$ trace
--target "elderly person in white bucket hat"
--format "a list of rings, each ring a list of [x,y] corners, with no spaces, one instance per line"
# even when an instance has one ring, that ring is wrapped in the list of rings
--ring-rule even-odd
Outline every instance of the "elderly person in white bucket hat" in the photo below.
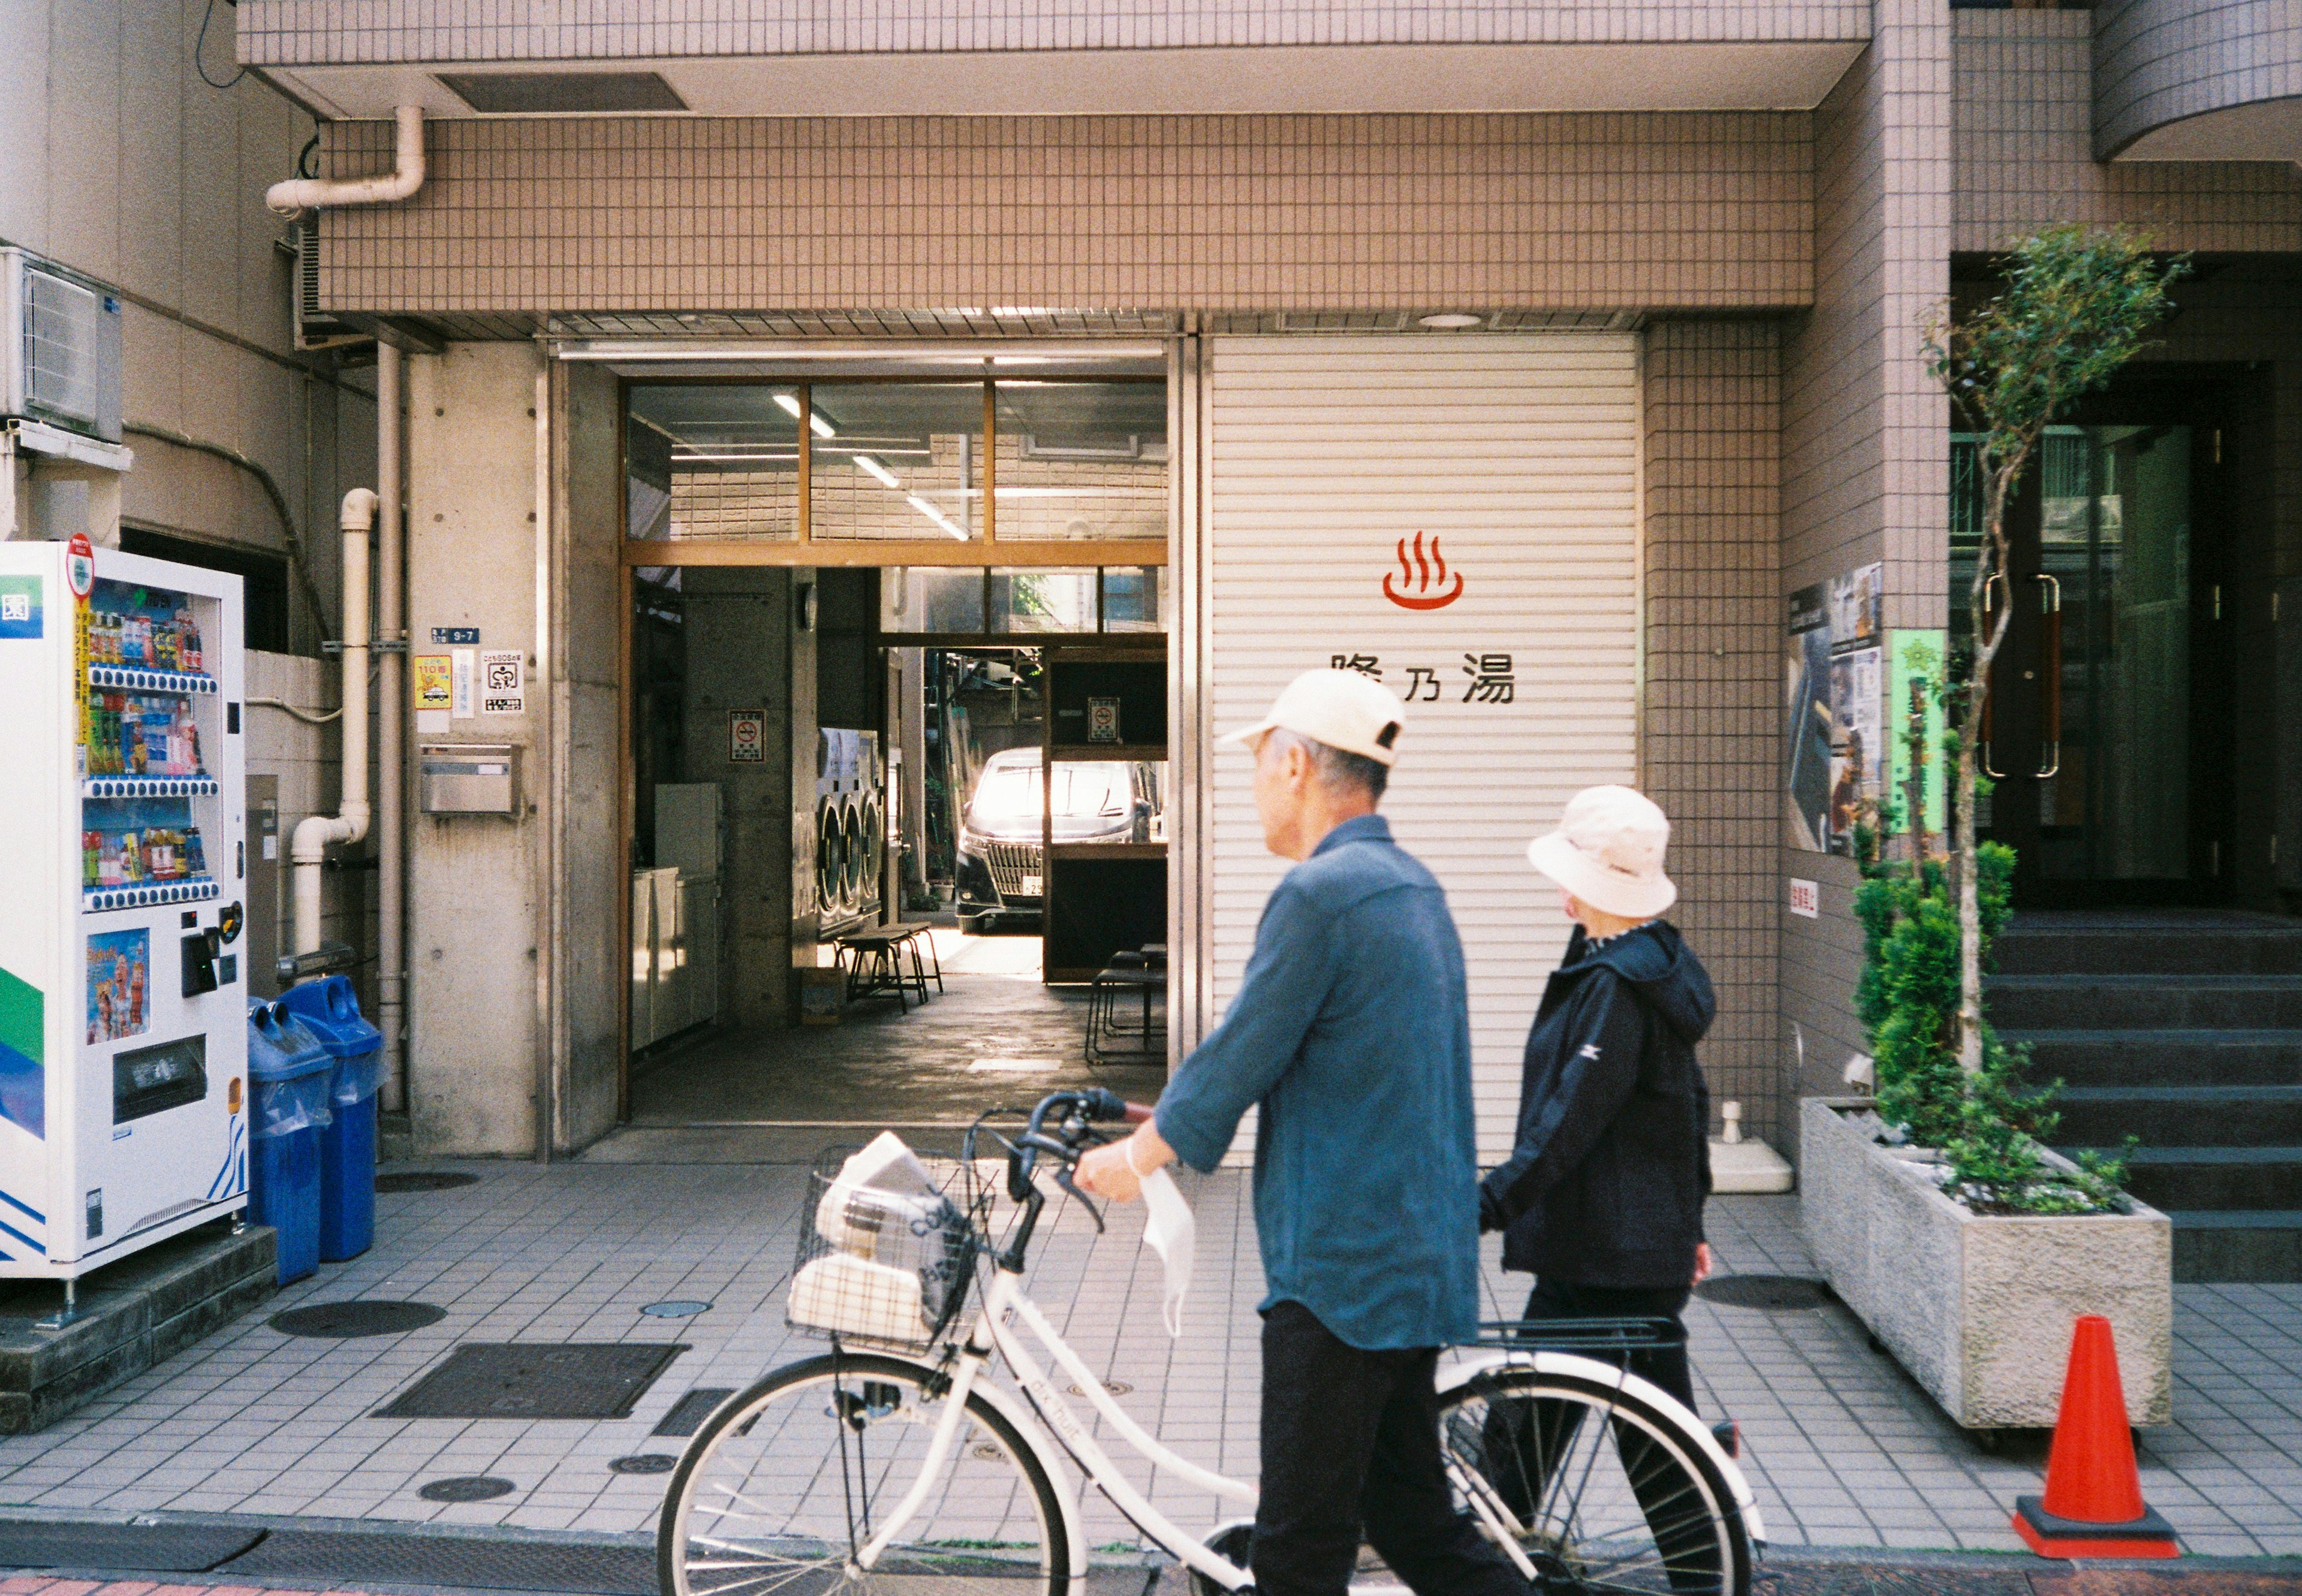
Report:
[[[1525,1596],[1526,1582],[1454,1505],[1441,1454],[1434,1372],[1438,1350],[1475,1335],[1477,1195],[1464,956],[1441,888],[1394,840],[1376,809],[1394,762],[1405,708],[1390,690],[1357,672],[1317,668],[1295,678],[1262,720],[1224,738],[1255,752],[1254,795],[1268,848],[1295,863],[1268,899],[1240,987],[1219,1026],[1184,1062],[1161,1096],[1152,1123],[1081,1160],[1080,1184],[1119,1201],[1134,1197],[1140,1176],[1178,1157],[1202,1172],[1216,1168],[1248,1108],[1260,1105],[1253,1196],[1264,1271],[1259,1505],[1248,1554],[1261,1596],[1345,1596],[1364,1537],[1418,1596]]]
[[[1642,1318],[1668,1321],[1676,1340],[1631,1356],[1630,1369],[1694,1407],[1681,1316],[1693,1286],[1710,1270],[1701,1214],[1710,1191],[1707,1091],[1694,1050],[1716,1012],[1712,988],[1701,964],[1663,916],[1677,897],[1663,864],[1671,826],[1657,804],[1627,786],[1588,788],[1569,802],[1558,827],[1529,844],[1528,861],[1560,888],[1565,913],[1575,924],[1563,961],[1546,986],[1526,1046],[1515,1152],[1481,1183],[1482,1229],[1504,1231],[1504,1268],[1536,1276],[1525,1319]],[[1716,1553],[1673,1525],[1669,1503],[1643,1503],[1674,1588],[1717,1590]],[[1508,1496],[1541,1495],[1541,1457],[1557,1456],[1570,1437],[1537,1433],[1567,1417],[1537,1412],[1519,1415],[1518,1478],[1498,1481]],[[1630,1453],[1643,1444],[1635,1436],[1617,1435],[1633,1481],[1650,1474]],[[1491,1467],[1515,1455],[1490,1436]]]

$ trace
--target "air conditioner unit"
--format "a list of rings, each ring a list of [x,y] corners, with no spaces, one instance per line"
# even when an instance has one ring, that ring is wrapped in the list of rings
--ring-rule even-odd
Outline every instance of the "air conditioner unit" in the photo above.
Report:
[[[33,419],[116,444],[122,437],[122,313],[120,299],[100,284],[16,248],[0,249],[0,417]]]
[[[321,349],[371,340],[374,332],[339,314],[320,309],[317,216],[307,216],[296,223],[290,236],[295,257],[295,348],[303,350]]]

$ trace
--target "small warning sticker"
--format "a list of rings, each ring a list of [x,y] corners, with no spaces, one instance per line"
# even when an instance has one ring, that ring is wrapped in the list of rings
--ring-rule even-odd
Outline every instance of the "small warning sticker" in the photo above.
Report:
[[[524,652],[516,651],[484,651],[481,652],[480,712],[493,715],[521,714],[525,712],[524,677]]]

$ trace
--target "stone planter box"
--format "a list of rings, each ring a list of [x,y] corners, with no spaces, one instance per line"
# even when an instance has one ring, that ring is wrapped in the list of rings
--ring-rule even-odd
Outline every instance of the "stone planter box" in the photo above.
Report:
[[[1805,1239],[1834,1290],[1958,1424],[1970,1428],[2048,1427],[2055,1423],[2075,1318],[2099,1313],[2112,1322],[2130,1421],[2138,1426],[2165,1424],[2171,1420],[2171,1221],[2131,1197],[2121,1214],[2082,1216],[1978,1216],[1945,1197],[1930,1178],[1931,1154],[1880,1146],[1853,1115],[1872,1105],[1862,1098],[1809,1098],[1802,1101],[1800,1180]]]

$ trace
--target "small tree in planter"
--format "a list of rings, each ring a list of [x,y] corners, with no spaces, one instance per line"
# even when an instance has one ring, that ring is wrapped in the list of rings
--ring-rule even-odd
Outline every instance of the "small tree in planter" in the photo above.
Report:
[[[1963,1072],[1979,1076],[1987,1064],[1982,1004],[1983,876],[1974,812],[1981,779],[1977,753],[1989,696],[1991,669],[2014,613],[2012,602],[1989,605],[1994,584],[2010,590],[2007,517],[2013,491],[2055,412],[2103,384],[2143,346],[2145,333],[2167,314],[2169,285],[2189,270],[2186,257],[2162,264],[2151,257],[2145,240],[2123,230],[2063,224],[2017,239],[2003,258],[2005,288],[1979,310],[1961,320],[1938,312],[1925,331],[1924,353],[1929,370],[1977,438],[1984,486],[1984,536],[1967,599],[1972,648],[1949,704],[1955,721],[1952,874],[1960,936],[1955,1056]]]
[[[2058,226],[2016,241],[2004,258],[2005,288],[1963,320],[1938,315],[1925,332],[1928,365],[1979,440],[1986,533],[1967,599],[1972,645],[1964,660],[1943,661],[1926,686],[1951,723],[1941,754],[1952,762],[1952,827],[1946,852],[1937,852],[1925,825],[1925,717],[1912,715],[1907,793],[1890,801],[1890,812],[1908,811],[1910,847],[1891,864],[1869,845],[1856,908],[1865,928],[1866,963],[1857,988],[1857,1012],[1872,1041],[1879,1113],[1920,1145],[1939,1149],[1948,1168],[1945,1190],[1977,1214],[2098,1213],[2115,1207],[2122,1167],[2089,1155],[2077,1171],[2046,1162],[2038,1140],[2053,1133],[2052,1089],[2032,1092],[2021,1083],[2026,1054],[1998,1041],[1982,1012],[1981,981],[1989,945],[2009,917],[2014,853],[1977,838],[1976,802],[1986,789],[1977,757],[1994,664],[2012,619],[2012,604],[1990,605],[1992,588],[2008,585],[2008,513],[2013,491],[2056,410],[2102,384],[2141,347],[2144,333],[2167,311],[2166,288],[2187,266],[2154,262],[2141,240],[2118,231]]]

